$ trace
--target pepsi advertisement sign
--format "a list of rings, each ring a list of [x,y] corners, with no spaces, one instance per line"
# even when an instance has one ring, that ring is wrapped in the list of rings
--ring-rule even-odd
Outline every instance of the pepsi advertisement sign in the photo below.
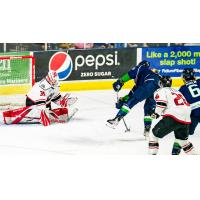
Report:
[[[97,49],[83,50],[79,50],[59,51],[61,52],[56,51],[34,52],[35,59],[36,81],[40,80],[47,74],[49,70],[53,70],[57,72],[60,80],[64,81],[83,80],[88,80],[111,79],[116,79],[136,65],[136,48],[125,48],[123,49]]]
[[[181,77],[181,76],[183,69],[188,68],[194,68],[194,69],[196,76],[200,76],[200,47],[196,46],[183,46],[179,47],[166,47],[158,48],[160,47],[154,48],[142,48],[142,59],[150,62],[152,67],[158,69],[160,74],[163,75],[168,75],[174,77]]]
[[[71,58],[70,55],[65,52],[58,52],[54,54],[53,54],[51,58],[50,57],[49,66],[49,70],[52,70],[57,72],[60,80],[64,80],[68,78],[72,72],[73,68],[73,63]]]

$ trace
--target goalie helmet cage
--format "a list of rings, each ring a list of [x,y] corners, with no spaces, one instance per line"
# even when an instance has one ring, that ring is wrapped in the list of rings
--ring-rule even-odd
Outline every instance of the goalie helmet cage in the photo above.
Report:
[[[33,55],[0,55],[0,110],[8,109],[10,107],[20,106],[24,105],[24,99],[25,95],[28,91],[35,83],[35,59]]]

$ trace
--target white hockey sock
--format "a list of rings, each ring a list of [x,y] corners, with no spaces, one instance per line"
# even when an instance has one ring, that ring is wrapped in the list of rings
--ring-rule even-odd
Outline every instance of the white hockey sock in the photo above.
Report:
[[[196,155],[196,154],[193,144],[187,140],[182,140],[176,139],[176,142],[179,143],[179,144],[183,149],[186,154],[191,155]]]
[[[149,136],[148,151],[149,154],[152,155],[157,155],[159,148],[159,141],[158,143],[159,138],[155,137],[152,132],[151,132]]]

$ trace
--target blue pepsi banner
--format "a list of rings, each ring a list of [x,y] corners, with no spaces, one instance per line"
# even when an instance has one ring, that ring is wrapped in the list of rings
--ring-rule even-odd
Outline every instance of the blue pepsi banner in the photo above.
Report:
[[[194,68],[195,72],[196,72],[196,76],[200,76],[200,46],[182,46],[180,47],[164,47],[158,48],[160,47],[154,48],[142,48],[142,59],[145,60],[149,61],[153,67],[154,68],[158,69],[161,75],[169,75],[173,77],[180,77],[183,70],[183,69],[188,68]]]

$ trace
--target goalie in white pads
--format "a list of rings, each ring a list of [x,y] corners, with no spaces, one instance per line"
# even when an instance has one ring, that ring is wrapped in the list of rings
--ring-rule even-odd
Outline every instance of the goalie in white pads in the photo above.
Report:
[[[160,84],[161,88],[157,90],[154,94],[154,98],[156,102],[156,106],[155,113],[151,117],[157,118],[162,115],[163,117],[155,126],[149,136],[149,154],[155,155],[158,153],[159,145],[159,140],[169,134],[169,133],[174,131],[175,138],[175,142],[179,144],[183,149],[186,154],[195,154],[194,147],[192,143],[188,140],[189,130],[189,125],[191,122],[190,116],[191,110],[190,105],[179,91],[171,88],[172,80],[169,76],[163,76],[160,80]],[[173,155],[176,155],[176,152],[172,152]]]
[[[26,107],[21,108],[7,111],[3,112],[4,122],[6,124],[30,123],[37,123],[39,122],[46,126],[50,125],[53,122],[58,122],[63,123],[67,121],[77,112],[77,108],[69,112],[69,107],[77,101],[77,97],[68,97],[71,95],[67,93],[63,97],[60,93],[59,86],[60,88],[58,74],[54,71],[49,71],[47,76],[39,82],[35,84],[26,96]]]

